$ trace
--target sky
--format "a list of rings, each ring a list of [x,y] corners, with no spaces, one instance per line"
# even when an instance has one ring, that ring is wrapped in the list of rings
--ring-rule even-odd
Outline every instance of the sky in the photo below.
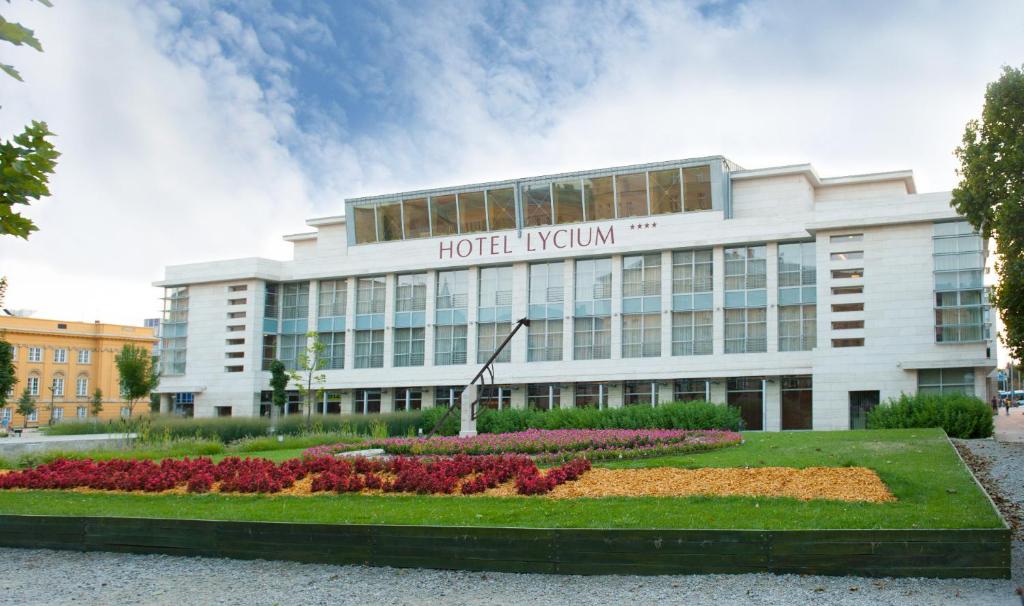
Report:
[[[51,183],[52,195],[26,212],[41,228],[26,241],[0,237],[0,273],[10,280],[6,308],[34,310],[37,317],[136,324],[159,315],[161,290],[151,286],[167,265],[256,256],[287,259],[291,250],[280,236],[308,230],[306,218],[342,214],[344,198],[559,172],[721,154],[747,168],[811,162],[823,177],[912,168],[920,192],[950,190],[956,182],[954,151],[967,120],[979,116],[986,84],[998,77],[1002,65],[1024,65],[1024,1],[971,2],[603,1],[329,2],[290,0],[55,0],[53,9],[28,0],[0,1],[0,15],[34,29],[46,52],[2,44],[0,62],[16,65],[26,82],[0,76],[0,139],[8,139],[33,119],[47,121],[62,155]]]

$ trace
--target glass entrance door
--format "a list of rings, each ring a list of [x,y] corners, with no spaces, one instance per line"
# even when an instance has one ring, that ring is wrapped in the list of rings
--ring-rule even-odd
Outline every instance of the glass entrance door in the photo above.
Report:
[[[853,391],[849,392],[850,421],[850,429],[866,429],[866,414],[878,405],[880,400],[880,392],[876,390],[872,391]]]

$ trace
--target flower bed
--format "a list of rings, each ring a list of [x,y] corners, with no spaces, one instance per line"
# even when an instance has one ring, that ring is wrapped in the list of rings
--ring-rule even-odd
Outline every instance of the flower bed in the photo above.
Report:
[[[294,459],[277,464],[269,460],[229,457],[216,464],[207,458],[175,460],[169,459],[158,463],[142,460],[112,460],[104,461],[60,459],[31,469],[0,474],[0,489],[88,489],[108,491],[178,492],[203,493],[215,491],[222,493],[279,493],[308,478],[310,492],[345,492],[378,491],[389,493],[443,494],[476,494],[514,480],[517,493],[523,495],[544,494],[561,484],[575,479],[591,468],[588,460],[578,459],[542,473],[531,458],[519,455],[473,456],[459,455],[453,457],[419,458],[397,457],[383,462],[359,458],[345,460],[329,456]]]
[[[593,460],[655,456],[701,451],[739,444],[742,438],[737,432],[714,430],[611,430],[533,430],[502,434],[483,434],[472,437],[395,438],[370,440],[357,444],[343,444],[319,446],[306,450],[303,456],[312,457],[330,456],[340,452],[370,448],[379,448],[390,454],[414,456],[427,455],[458,455],[528,454],[538,463],[555,463],[578,458]]]

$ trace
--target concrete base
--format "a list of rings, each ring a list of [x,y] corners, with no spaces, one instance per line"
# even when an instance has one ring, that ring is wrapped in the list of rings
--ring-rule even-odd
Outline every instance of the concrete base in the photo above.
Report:
[[[22,437],[12,437],[0,439],[0,456],[6,457],[57,450],[72,451],[84,451],[100,449],[116,449],[128,447],[130,440],[135,438],[137,434],[98,434],[55,436],[47,436],[40,434],[34,434]]]
[[[460,437],[471,437],[477,435],[476,420],[473,416],[472,411],[472,405],[477,399],[478,386],[475,384],[471,384],[464,389],[461,395],[461,416]]]

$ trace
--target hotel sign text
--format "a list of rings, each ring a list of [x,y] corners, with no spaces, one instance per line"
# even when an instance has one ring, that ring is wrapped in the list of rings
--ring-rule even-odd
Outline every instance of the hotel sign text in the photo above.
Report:
[[[615,243],[614,226],[601,227],[597,226],[581,226],[577,227],[553,228],[545,230],[527,232],[520,237],[514,235],[504,234],[471,236],[441,240],[439,244],[439,260],[474,257],[501,256],[524,253],[589,248]]]

